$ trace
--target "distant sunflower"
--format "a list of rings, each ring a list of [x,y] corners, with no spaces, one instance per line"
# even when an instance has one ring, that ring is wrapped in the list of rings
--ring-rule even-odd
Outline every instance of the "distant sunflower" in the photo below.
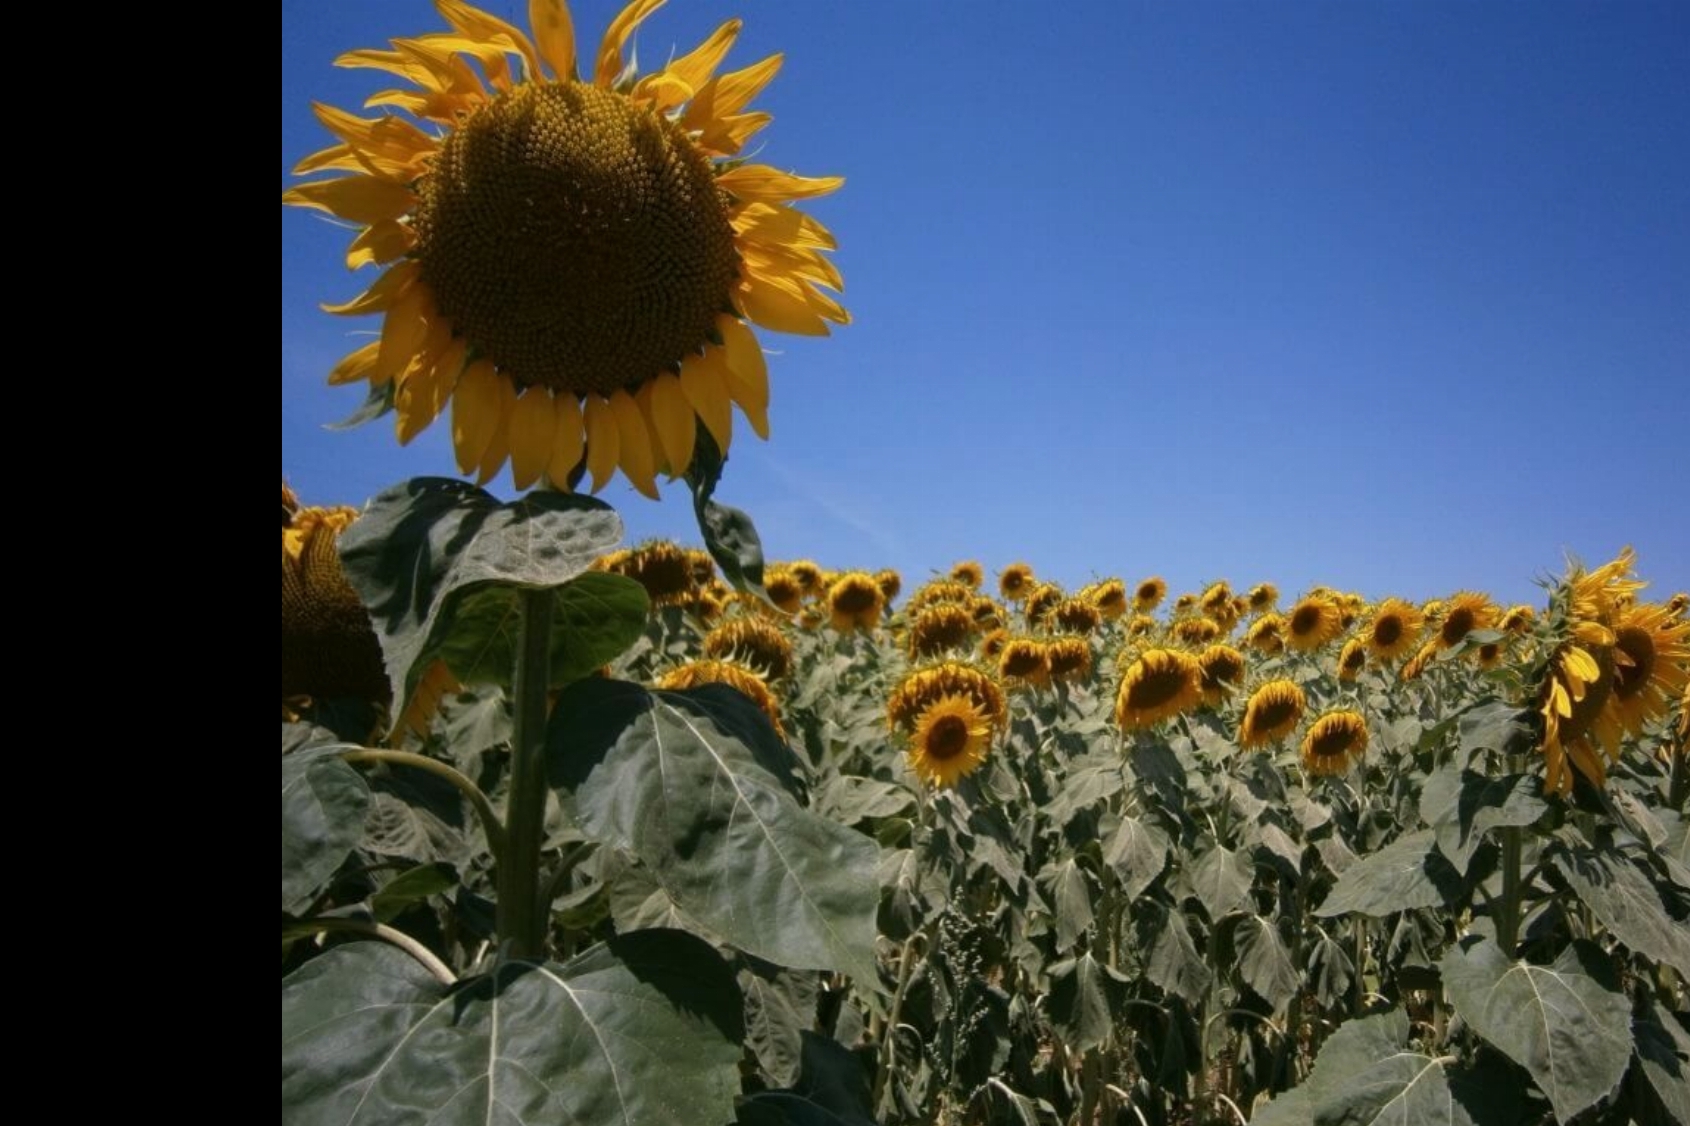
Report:
[[[1272,610],[1277,604],[1280,594],[1277,586],[1271,583],[1261,583],[1251,588],[1247,595],[1249,608],[1253,613],[1262,613]]]
[[[1360,638],[1351,638],[1344,643],[1338,658],[1338,680],[1343,681],[1352,681],[1357,678],[1366,665],[1367,649]]]
[[[900,574],[895,569],[886,568],[876,572],[874,577],[881,590],[886,605],[890,606],[896,599],[901,590],[902,584]]]
[[[1061,588],[1052,583],[1041,583],[1028,593],[1023,603],[1023,613],[1027,624],[1035,626],[1046,625],[1046,620],[1059,604],[1063,602],[1065,595]]]
[[[1246,666],[1243,654],[1238,649],[1222,644],[1215,644],[1205,649],[1197,658],[1201,674],[1200,688],[1203,702],[1211,707],[1220,705],[1243,680]]]
[[[950,602],[971,605],[976,594],[974,588],[948,579],[928,581],[915,591],[909,600],[906,607],[907,612],[913,615],[935,604]]]
[[[700,46],[640,78],[623,48],[657,2],[636,0],[615,18],[579,81],[574,34],[564,0],[531,0],[533,36],[459,0],[439,4],[451,33],[393,40],[393,51],[361,50],[340,57],[339,65],[382,70],[413,84],[370,99],[408,114],[364,118],[320,104],[316,114],[338,143],[300,162],[298,174],[339,173],[286,192],[284,202],[327,212],[359,228],[346,262],[387,268],[367,291],[331,313],[384,315],[380,337],[341,360],[329,382],[365,380],[394,407],[399,441],[409,442],[450,405],[458,467],[485,483],[509,460],[518,489],[546,478],[564,489],[584,470],[599,491],[619,469],[642,493],[656,497],[655,474],[687,471],[701,423],[724,454],[731,444],[733,403],[760,436],[767,436],[768,383],[764,355],[746,320],[775,331],[821,335],[850,317],[824,289],[842,289],[829,231],[790,204],[835,191],[841,179],[799,177],[740,157],[742,146],[770,117],[744,109],[780,69],[779,54],[738,72],[716,73],[742,25],[730,19]]]
[[[1310,594],[1299,600],[1286,615],[1285,641],[1291,648],[1306,652],[1315,650],[1333,640],[1342,629],[1340,608],[1332,598],[1317,594]]]
[[[701,659],[688,662],[671,669],[660,677],[656,686],[663,690],[685,690],[708,684],[723,684],[736,690],[745,696],[765,714],[777,734],[784,736],[778,705],[764,680],[753,670],[728,661],[707,659]]]
[[[1379,604],[1362,634],[1370,654],[1380,663],[1392,662],[1412,651],[1419,640],[1425,621],[1423,613],[1409,602],[1391,596]]]
[[[1178,596],[1173,605],[1173,612],[1176,616],[1188,613],[1196,609],[1198,600],[1198,594],[1187,592]]]
[[[1231,616],[1233,594],[1229,584],[1223,580],[1215,583],[1206,588],[1200,598],[1200,606],[1203,612],[1211,617]]]
[[[1165,580],[1158,576],[1144,579],[1134,590],[1134,610],[1140,613],[1148,613],[1156,609],[1166,597],[1167,587]]]
[[[765,618],[758,616],[740,616],[713,629],[704,639],[704,654],[711,658],[742,663],[772,681],[780,680],[791,671],[793,658],[792,642],[780,628]]]
[[[870,631],[879,624],[884,607],[884,596],[873,576],[863,572],[849,572],[836,579],[828,589],[827,599],[832,627],[838,632],[847,633],[857,630]]]
[[[281,554],[282,698],[355,699],[386,706],[392,695],[380,648],[366,608],[344,575],[338,549],[338,537],[358,516],[356,508],[327,508],[288,506],[293,494],[284,487]]]
[[[1240,731],[1239,742],[1242,747],[1251,748],[1279,742],[1292,732],[1300,722],[1306,706],[1306,697],[1301,687],[1287,679],[1280,678],[1268,681],[1253,691],[1248,700]]]
[[[955,563],[949,573],[949,579],[954,582],[960,583],[968,587],[972,590],[977,590],[982,584],[984,580],[984,569],[979,562],[971,560],[965,560]]]
[[[979,652],[982,658],[995,662],[1001,655],[1003,649],[1011,637],[1005,628],[997,628],[989,631],[981,637],[979,648]]]
[[[940,603],[920,612],[910,623],[907,643],[909,656],[913,659],[933,657],[954,649],[968,648],[977,626],[968,608],[956,603]]]
[[[1130,607],[1124,584],[1120,579],[1106,579],[1088,588],[1090,599],[1105,620],[1113,621],[1123,617]]]
[[[1128,623],[1127,632],[1129,637],[1141,638],[1155,632],[1159,627],[1158,621],[1149,615],[1140,613],[1133,616]]]
[[[1005,616],[1005,609],[988,595],[977,595],[971,602],[968,608],[974,622],[978,628],[985,629],[996,628],[1002,624]]]
[[[1509,634],[1522,635],[1529,630],[1536,619],[1536,610],[1529,605],[1519,604],[1509,608],[1498,624],[1497,628]]]
[[[947,694],[926,705],[918,715],[909,742],[908,759],[911,770],[928,785],[942,788],[951,786],[983,764],[987,756],[993,734],[993,725],[978,703],[966,695]]]
[[[1050,616],[1058,629],[1077,634],[1089,634],[1101,623],[1102,613],[1092,600],[1083,596],[1064,598],[1052,607]]]
[[[1051,639],[1046,645],[1047,660],[1050,676],[1053,682],[1082,682],[1090,678],[1093,668],[1093,655],[1090,645],[1083,636],[1065,636]]]
[[[803,596],[811,598],[821,597],[825,586],[820,566],[812,560],[796,560],[786,564],[786,570],[798,584]]]
[[[1503,642],[1489,642],[1479,646],[1475,653],[1474,659],[1481,670],[1490,670],[1500,665],[1504,652]]]
[[[918,668],[906,674],[889,695],[887,708],[888,728],[911,732],[920,714],[939,700],[948,696],[963,696],[972,702],[995,729],[1003,727],[1008,715],[1007,701],[995,678],[972,663],[958,660],[945,660]]]
[[[1196,707],[1202,698],[1202,669],[1197,659],[1188,653],[1170,649],[1150,649],[1139,655],[1125,671],[1116,699],[1115,720],[1124,731],[1153,726]]]
[[[1020,602],[1034,586],[1034,574],[1030,565],[1023,562],[1015,562],[1000,571],[999,582],[1000,595],[1008,602]]]
[[[1369,737],[1364,717],[1353,709],[1327,712],[1314,721],[1304,738],[1301,747],[1301,761],[1304,769],[1311,775],[1333,775],[1343,773],[1362,757],[1368,745]]]
[[[788,614],[796,614],[802,605],[803,597],[803,588],[797,578],[784,568],[773,567],[766,572],[764,578],[764,589],[770,601],[782,611]]]
[[[1035,638],[1017,637],[1009,640],[1005,643],[999,657],[999,674],[1006,683],[1018,686],[1047,687],[1050,683],[1049,655],[1044,643]]]
[[[1430,640],[1426,641],[1410,660],[1404,664],[1400,674],[1401,679],[1405,681],[1415,679],[1422,675],[1441,650],[1437,636],[1433,636]]]
[[[1478,592],[1464,591],[1456,594],[1446,601],[1443,614],[1438,626],[1438,641],[1443,648],[1451,648],[1458,644],[1472,631],[1490,629],[1496,624],[1500,616],[1500,610],[1488,596]]]
[[[1602,627],[1590,628],[1558,647],[1550,662],[1548,673],[1539,694],[1538,709],[1543,721],[1542,751],[1545,761],[1545,790],[1569,795],[1574,784],[1569,764],[1597,787],[1605,783],[1606,767],[1599,749],[1604,737],[1604,714],[1613,690],[1615,668],[1610,633],[1605,644]]]
[[[679,605],[695,596],[700,589],[695,576],[695,561],[687,550],[669,541],[654,540],[630,549],[620,550],[597,561],[596,568],[631,578],[644,588],[653,606]]]
[[[1197,647],[1205,645],[1217,639],[1222,633],[1221,627],[1211,619],[1205,617],[1181,619],[1172,624],[1171,631],[1178,640],[1187,645]]]
[[[1245,638],[1246,644],[1253,649],[1267,655],[1277,654],[1283,650],[1285,642],[1285,619],[1277,613],[1268,612],[1262,615],[1250,627]]]

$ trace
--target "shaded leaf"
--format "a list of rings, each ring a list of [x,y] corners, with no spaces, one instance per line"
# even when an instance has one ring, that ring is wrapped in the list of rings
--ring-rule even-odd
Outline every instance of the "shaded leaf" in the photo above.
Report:
[[[1487,700],[1465,711],[1459,717],[1461,760],[1465,762],[1481,751],[1492,751],[1506,755],[1527,753],[1534,739],[1531,711],[1499,700]]]
[[[1407,1047],[1410,1029],[1407,1015],[1397,1010],[1345,1022],[1324,1044],[1306,1084],[1308,1121],[1320,1126],[1378,1126],[1386,1123],[1419,1126],[1473,1126],[1474,1118],[1452,1090],[1445,1068],[1454,1058],[1436,1058]]]
[[[458,885],[457,871],[449,864],[436,863],[417,866],[402,872],[372,895],[369,902],[371,914],[377,922],[389,922],[412,904],[452,889]]]
[[[397,948],[374,942],[350,943],[312,960],[282,983],[282,1096],[284,1120],[297,1126],[455,1126],[644,1123],[686,1126],[729,1120],[739,1086],[740,1002],[730,970],[707,944],[678,932],[643,932],[611,939],[565,964],[511,962],[448,989]]]
[[[1238,956],[1237,969],[1242,980],[1261,997],[1273,1005],[1275,1012],[1281,1012],[1300,989],[1300,977],[1276,926],[1269,920],[1253,915],[1241,919],[1232,932],[1232,941]]]
[[[1685,920],[1671,917],[1657,887],[1637,866],[1618,854],[1581,850],[1556,853],[1552,863],[1595,917],[1629,948],[1675,968],[1683,976],[1690,979],[1690,929]]]
[[[281,909],[294,914],[308,906],[330,877],[363,838],[366,814],[371,800],[369,789],[361,775],[338,756],[341,751],[352,748],[334,743],[282,755],[282,856]],[[289,731],[284,726],[284,747]]]
[[[859,1059],[844,1046],[811,1030],[801,1033],[802,1065],[798,1079],[791,1089],[756,1092],[741,1101],[737,1122],[742,1126],[875,1126],[868,1077]]]
[[[1137,899],[1160,874],[1165,866],[1168,847],[1167,837],[1160,829],[1130,816],[1123,816],[1120,824],[1105,847],[1104,860],[1115,872],[1129,899]]]
[[[801,1068],[802,1032],[814,1022],[814,994],[810,995],[810,1013],[802,1014],[794,1005],[790,983],[781,979],[792,976],[772,972],[767,976],[743,969],[738,978],[744,996],[747,1041],[770,1083],[777,1087],[792,1087],[798,1082]]]
[[[1465,873],[1472,856],[1490,829],[1511,826],[1527,827],[1538,821],[1549,808],[1542,794],[1542,780],[1538,776],[1522,773],[1495,778],[1449,765],[1431,774],[1422,790],[1419,808],[1422,818],[1432,827],[1441,851],[1459,873]]]
[[[1608,958],[1588,942],[1574,942],[1549,967],[1511,961],[1493,940],[1470,935],[1445,955],[1440,965],[1449,998],[1461,1017],[1481,1036],[1528,1071],[1550,1100],[1557,1119],[1564,1122],[1612,1092],[1622,1079],[1631,1054],[1630,1005],[1615,988]]]
[[[1460,896],[1460,879],[1446,858],[1437,850],[1433,830],[1422,830],[1405,836],[1349,866],[1314,913],[1324,918],[1350,913],[1383,917],[1403,911],[1455,902]]]
[[[1164,992],[1179,996],[1194,1005],[1204,1000],[1212,978],[1212,972],[1198,953],[1187,929],[1184,918],[1177,913],[1159,909],[1145,912],[1139,916],[1141,948],[1146,950],[1144,976]]]
[[[1648,1091],[1646,1100],[1659,1112],[1652,1123],[1647,1116],[1639,1116],[1647,1126],[1690,1123],[1690,1035],[1671,1014],[1661,1015],[1646,1001],[1646,1007],[1635,1019],[1637,1071]]]
[[[594,673],[628,649],[643,634],[649,610],[649,598],[640,583],[623,575],[590,571],[560,585],[554,593],[549,668],[551,687],[555,689]],[[442,658],[462,683],[510,687],[518,650],[522,595],[520,588],[491,582],[460,590],[436,631],[438,641],[428,647],[428,656]]]
[[[1088,876],[1070,856],[1040,875],[1040,883],[1045,889],[1053,907],[1058,952],[1066,952],[1090,928],[1094,920]]]
[[[1113,1041],[1116,1009],[1126,996],[1130,981],[1111,968],[1097,961],[1087,952],[1076,958],[1061,961],[1050,967],[1050,984],[1046,1005],[1051,1024],[1071,1050],[1079,1052],[1102,1046]]]
[[[1217,845],[1198,858],[1189,875],[1193,891],[1204,905],[1213,921],[1228,914],[1249,909],[1253,868],[1248,855]]]

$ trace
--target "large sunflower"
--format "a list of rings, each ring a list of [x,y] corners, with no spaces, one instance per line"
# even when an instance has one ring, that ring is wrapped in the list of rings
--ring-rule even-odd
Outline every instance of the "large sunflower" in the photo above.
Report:
[[[1310,775],[1331,775],[1343,773],[1366,752],[1369,736],[1364,717],[1355,710],[1338,710],[1325,713],[1312,724],[1301,745],[1301,763]]]
[[[1407,654],[1414,649],[1424,628],[1425,616],[1417,607],[1401,599],[1393,597],[1384,600],[1376,609],[1372,618],[1361,633],[1371,655],[1379,662],[1391,662]]]
[[[1302,688],[1289,679],[1279,678],[1267,682],[1256,689],[1249,697],[1240,729],[1239,742],[1242,747],[1250,748],[1279,742],[1293,731],[1301,720],[1306,704],[1306,698]]]
[[[329,382],[368,381],[395,410],[399,440],[408,443],[450,405],[458,467],[485,482],[509,460],[518,489],[545,479],[567,488],[586,472],[596,492],[620,469],[641,492],[656,497],[655,474],[681,475],[692,462],[699,422],[726,453],[736,402],[759,437],[768,435],[765,357],[747,321],[778,331],[820,335],[849,315],[824,289],[841,290],[830,232],[790,203],[837,190],[839,178],[805,178],[735,158],[770,116],[745,109],[779,69],[781,55],[732,73],[716,73],[742,25],[730,19],[696,49],[641,77],[622,53],[635,29],[663,0],[633,0],[612,23],[579,80],[573,26],[564,0],[529,0],[533,36],[460,0],[436,0],[451,30],[342,55],[337,65],[387,71],[410,85],[376,94],[367,104],[401,110],[370,119],[320,104],[313,108],[338,143],[301,161],[300,175],[334,174],[288,191],[285,202],[325,211],[359,228],[346,262],[387,267],[368,290],[331,313],[384,315],[380,337],[343,358]]]
[[[1202,668],[1197,658],[1185,652],[1169,649],[1150,649],[1141,654],[1125,671],[1117,696],[1115,711],[1116,722],[1124,731],[1148,727],[1193,709],[1202,699]]]
[[[912,770],[927,784],[941,788],[951,786],[985,762],[993,734],[993,725],[979,703],[966,694],[947,694],[927,705],[917,716],[908,751],[908,760]]]

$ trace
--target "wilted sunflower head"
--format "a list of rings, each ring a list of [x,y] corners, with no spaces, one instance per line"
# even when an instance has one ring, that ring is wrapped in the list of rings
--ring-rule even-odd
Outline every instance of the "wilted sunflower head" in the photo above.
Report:
[[[692,598],[700,591],[696,578],[696,562],[691,552],[667,540],[652,540],[633,548],[614,552],[598,561],[597,568],[633,579],[644,588],[653,606],[680,605]]]
[[[920,612],[911,620],[908,638],[908,653],[912,660],[934,657],[952,650],[964,649],[970,646],[976,627],[975,619],[968,608],[956,603],[940,603]]]
[[[882,593],[886,605],[890,606],[896,599],[901,590],[901,575],[894,569],[887,568],[876,571],[874,578]]]
[[[992,675],[968,661],[945,660],[912,670],[895,687],[888,699],[888,727],[893,730],[912,731],[919,715],[933,703],[947,696],[962,696],[970,700],[995,729],[1001,728],[1007,718],[1007,703],[1003,692]]]
[[[1156,609],[1166,597],[1167,587],[1165,580],[1158,576],[1153,576],[1142,581],[1135,589],[1133,600],[1135,612],[1148,613]]]
[[[701,659],[684,663],[669,670],[658,679],[656,687],[663,690],[685,690],[708,684],[723,684],[736,690],[749,699],[765,714],[777,734],[784,738],[784,730],[780,721],[778,704],[762,677],[754,670],[729,661],[709,659]]]
[[[1266,682],[1254,690],[1249,697],[1240,729],[1239,742],[1242,747],[1251,748],[1280,742],[1300,724],[1306,705],[1306,698],[1302,688],[1289,679],[1277,678]]]
[[[999,584],[1000,595],[1008,602],[1018,602],[1026,596],[1034,585],[1034,574],[1030,565],[1023,562],[1015,562],[1000,571]]]
[[[984,569],[979,562],[971,560],[963,560],[954,564],[950,571],[948,576],[951,581],[963,584],[973,590],[978,590],[984,580]]]
[[[1023,602],[1023,612],[1026,622],[1032,626],[1044,626],[1057,606],[1065,600],[1065,594],[1060,587],[1051,583],[1040,583],[1029,592]]]
[[[1398,598],[1390,597],[1380,603],[1362,634],[1371,655],[1379,662],[1393,661],[1412,651],[1424,629],[1425,619],[1421,611],[1410,603]]]
[[[338,62],[388,72],[414,85],[371,100],[400,111],[369,119],[321,105],[315,111],[338,143],[301,161],[295,172],[317,178],[286,193],[284,202],[326,211],[358,228],[347,265],[386,267],[367,292],[330,312],[384,315],[380,336],[339,362],[329,382],[364,381],[396,413],[399,440],[408,443],[450,405],[458,467],[486,482],[509,460],[518,489],[545,478],[563,489],[588,472],[596,492],[620,469],[641,492],[656,497],[655,474],[687,471],[701,424],[724,454],[730,446],[734,403],[761,437],[767,434],[768,385],[764,356],[747,320],[776,331],[820,335],[849,316],[830,295],[843,285],[826,253],[835,247],[828,230],[790,205],[837,189],[843,181],[800,177],[739,159],[744,143],[770,119],[745,107],[779,70],[779,54],[733,73],[716,73],[741,26],[728,20],[705,43],[641,78],[623,48],[656,2],[635,0],[613,22],[579,80],[573,30],[564,0],[532,0],[533,38],[498,17],[456,1],[439,4],[451,33],[393,40],[394,51],[353,51]]]
[[[1273,609],[1277,604],[1280,594],[1277,586],[1271,583],[1261,583],[1251,588],[1248,594],[1248,602],[1250,610],[1255,613],[1263,613]]]
[[[1286,615],[1285,640],[1293,649],[1306,652],[1315,650],[1333,640],[1342,629],[1340,609],[1333,599],[1325,595],[1311,593],[1298,601]]]
[[[1366,665],[1367,649],[1360,638],[1350,638],[1344,643],[1338,658],[1338,679],[1342,681],[1354,681]]]
[[[1050,685],[1049,655],[1045,644],[1036,638],[1015,637],[1005,643],[1000,653],[998,667],[1000,677],[1007,683],[1014,686],[1044,687]]]
[[[1120,618],[1126,614],[1130,606],[1124,583],[1119,578],[1110,578],[1097,583],[1088,588],[1089,597],[1105,620],[1112,621]]]
[[[779,681],[791,671],[793,658],[792,643],[780,627],[763,616],[741,615],[711,630],[704,640],[704,652],[709,658],[736,663],[749,667],[770,681]]]
[[[1242,681],[1246,667],[1243,655],[1238,649],[1222,644],[1216,644],[1204,649],[1197,658],[1201,674],[1200,686],[1203,702],[1210,707],[1219,706]]]
[[[1183,651],[1154,647],[1139,654],[1125,670],[1116,700],[1115,717],[1117,725],[1125,731],[1151,726],[1195,708],[1202,698],[1202,670],[1197,658]]]
[[[966,694],[946,694],[927,704],[916,717],[907,755],[910,768],[926,784],[941,788],[951,786],[983,764],[987,756],[994,732],[993,724],[976,701]]]
[[[341,699],[367,701],[386,707],[392,694],[382,655],[367,611],[343,572],[337,545],[340,533],[356,519],[358,510],[348,507],[330,508],[300,507],[294,498],[294,510],[282,530],[282,699],[309,697],[320,700]],[[284,515],[288,515],[290,492],[284,484]]]
[[[1277,654],[1284,649],[1285,621],[1281,615],[1270,612],[1264,614],[1252,623],[1246,635],[1246,644],[1257,651],[1267,655]]]
[[[1443,648],[1451,648],[1458,644],[1472,631],[1488,629],[1496,624],[1500,616],[1500,610],[1488,596],[1478,592],[1464,591],[1456,594],[1446,601],[1438,629],[1438,641]]]
[[[871,631],[879,624],[884,607],[884,597],[873,575],[863,572],[849,572],[836,579],[828,589],[827,596],[831,624],[837,632],[848,633],[856,630]]]
[[[1045,646],[1050,677],[1053,682],[1081,682],[1090,678],[1093,667],[1093,655],[1090,645],[1083,636],[1065,636],[1050,639]]]
[[[1062,599],[1053,605],[1048,616],[1058,629],[1077,634],[1087,634],[1096,629],[1102,619],[1101,612],[1092,600],[1082,595]]]
[[[1301,760],[1304,770],[1311,775],[1333,775],[1345,772],[1365,753],[1369,740],[1365,719],[1358,711],[1339,710],[1325,713],[1313,722],[1303,740],[1301,747]]]

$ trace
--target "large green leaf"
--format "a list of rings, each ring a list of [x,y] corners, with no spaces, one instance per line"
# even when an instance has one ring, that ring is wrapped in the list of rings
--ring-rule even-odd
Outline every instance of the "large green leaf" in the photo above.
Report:
[[[1498,700],[1486,700],[1459,714],[1461,760],[1464,764],[1481,751],[1491,751],[1505,755],[1524,753],[1529,750],[1533,739],[1532,711]]]
[[[866,836],[813,814],[797,802],[796,761],[755,706],[734,690],[715,685],[684,692],[656,692],[625,682],[591,678],[574,684],[558,697],[547,733],[550,779],[584,833],[638,855],[678,906],[727,942],[771,962],[789,967],[842,969],[866,983],[878,980],[873,955],[878,847]]]
[[[1144,892],[1162,871],[1166,863],[1168,839],[1160,829],[1135,817],[1123,816],[1119,826],[1105,847],[1104,860],[1114,871],[1129,899],[1135,899]]]
[[[1131,981],[1085,952],[1076,958],[1063,960],[1050,967],[1050,985],[1046,1000],[1047,1011],[1052,1025],[1070,1051],[1079,1052],[1102,1046],[1113,1041],[1117,1011],[1128,994]]]
[[[1231,942],[1237,954],[1237,967],[1240,978],[1258,995],[1273,1005],[1275,1012],[1282,1012],[1301,987],[1301,979],[1274,921],[1253,915],[1242,917],[1231,930]]]
[[[1144,951],[1144,976],[1164,992],[1176,995],[1195,1005],[1204,999],[1213,977],[1211,970],[1196,950],[1182,914],[1151,903],[1149,909],[1136,916],[1139,948]]]
[[[1582,941],[1569,946],[1549,967],[1511,961],[1493,940],[1472,934],[1446,954],[1440,965],[1448,996],[1455,1009],[1477,1033],[1518,1064],[1524,1066],[1550,1100],[1557,1120],[1564,1122],[1612,1092],[1623,1078],[1631,1054],[1630,1005],[1614,985],[1612,967],[1603,951]]]
[[[1639,1064],[1636,1075],[1647,1090],[1643,1101],[1658,1113],[1635,1115],[1647,1126],[1690,1123],[1690,1035],[1672,1014],[1658,1014],[1651,1003],[1647,1002],[1635,1021],[1637,1059]]]
[[[1408,1046],[1410,1027],[1406,1014],[1397,1010],[1345,1022],[1322,1046],[1312,1073],[1302,1087],[1281,1096],[1251,1120],[1261,1126],[1281,1126],[1295,1122],[1331,1126],[1472,1126],[1475,1120],[1445,1071],[1453,1057],[1433,1057]]]
[[[1489,829],[1508,826],[1529,826],[1541,818],[1549,807],[1542,795],[1542,781],[1537,775],[1517,774],[1493,778],[1450,763],[1428,777],[1422,790],[1419,807],[1421,816],[1433,829],[1440,850],[1458,872],[1465,873],[1472,857]]]
[[[1208,911],[1211,920],[1218,920],[1229,913],[1249,909],[1253,867],[1247,854],[1217,845],[1199,857],[1189,876],[1192,889]]]
[[[365,818],[372,796],[361,775],[338,756],[348,746],[330,745],[298,750],[282,756],[282,853],[281,910],[292,913],[304,909],[363,837]],[[284,726],[284,744],[290,733]]]
[[[1673,967],[1684,977],[1690,978],[1690,927],[1684,919],[1671,917],[1658,889],[1636,865],[1620,855],[1582,849],[1556,853],[1553,865],[1598,920],[1631,949]]]
[[[1460,890],[1460,878],[1436,846],[1433,830],[1422,830],[1405,836],[1346,868],[1315,913],[1323,918],[1352,913],[1382,917],[1406,910],[1437,906],[1454,901]]]
[[[374,942],[349,943],[312,960],[282,983],[282,1119],[292,1126],[547,1126],[562,1122],[585,1126],[641,1124],[688,1126],[726,1122],[732,1118],[742,1037],[740,1000],[731,971],[713,950],[696,938],[675,931],[646,931],[611,939],[565,964],[509,962],[449,989],[397,948]]]
[[[647,621],[650,601],[642,585],[624,575],[589,571],[563,584],[554,594],[550,650],[550,685],[556,689],[594,672],[624,652],[641,636]],[[443,658],[457,678],[467,684],[490,684],[509,688],[518,650],[522,591],[512,586],[492,582],[462,589],[451,600],[451,610],[437,628],[438,643],[429,647],[430,654]]]
[[[556,587],[577,575],[622,539],[621,519],[602,501],[573,494],[535,491],[507,504],[468,483],[445,478],[417,478],[379,493],[338,541],[347,579],[370,609],[396,702],[407,700],[412,676],[424,654],[437,642],[436,628],[456,592],[491,583],[533,588]]]
[[[1070,855],[1041,872],[1038,882],[1045,891],[1052,906],[1055,924],[1058,954],[1067,952],[1092,925],[1094,918],[1088,875]]]

